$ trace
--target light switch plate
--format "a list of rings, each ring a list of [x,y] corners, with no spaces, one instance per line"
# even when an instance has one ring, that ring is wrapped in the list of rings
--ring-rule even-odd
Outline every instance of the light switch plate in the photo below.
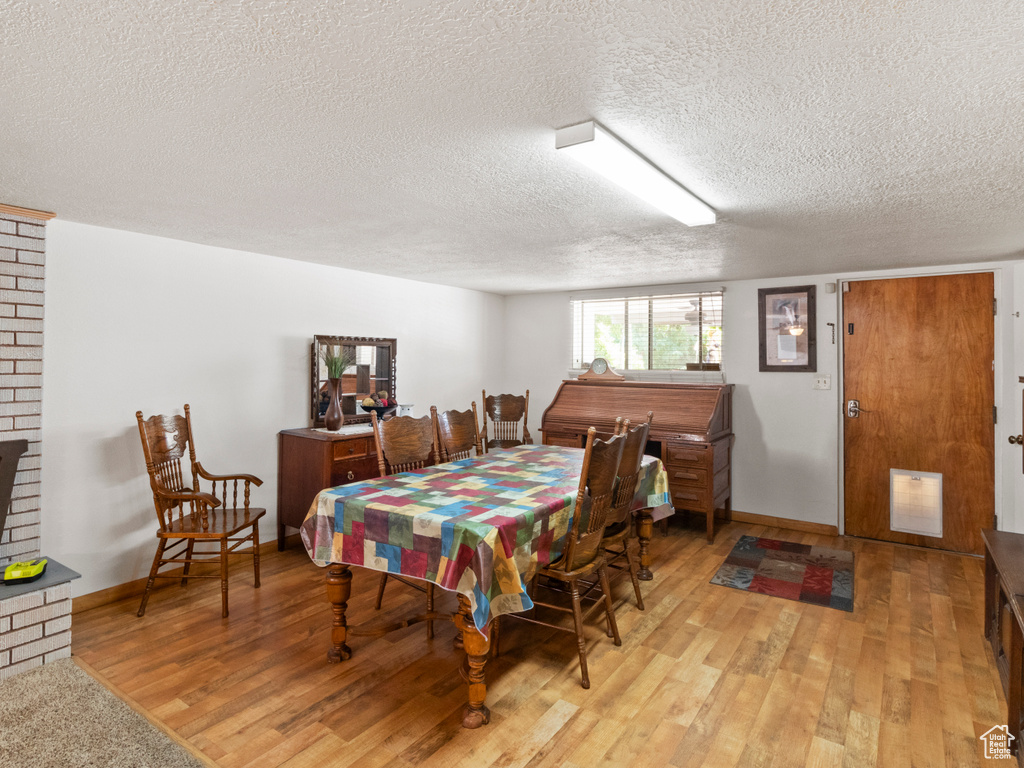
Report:
[[[831,375],[817,375],[814,380],[814,390],[831,390]]]

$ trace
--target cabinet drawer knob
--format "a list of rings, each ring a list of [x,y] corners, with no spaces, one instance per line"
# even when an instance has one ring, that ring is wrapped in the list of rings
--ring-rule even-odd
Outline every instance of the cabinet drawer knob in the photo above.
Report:
[[[351,481],[355,479],[354,472],[350,470],[347,474],[347,478],[350,482]]]
[[[354,447],[349,447],[349,451],[348,451],[350,455],[354,453]]]

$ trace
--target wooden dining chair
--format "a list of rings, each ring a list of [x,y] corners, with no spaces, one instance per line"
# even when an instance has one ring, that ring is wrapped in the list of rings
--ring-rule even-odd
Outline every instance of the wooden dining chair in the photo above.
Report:
[[[607,441],[596,439],[596,429],[591,427],[588,432],[577,496],[562,555],[549,565],[539,569],[532,582],[530,592],[535,607],[573,614],[573,628],[543,621],[525,614],[509,613],[502,616],[529,622],[576,635],[583,688],[590,687],[583,622],[602,607],[605,611],[608,629],[617,647],[621,644],[612,604],[602,544],[604,530],[614,498],[617,473],[625,442],[625,436],[614,436]],[[571,608],[541,601],[532,596],[545,578],[565,586],[570,597]],[[585,612],[582,608],[582,602],[597,588],[602,593]],[[496,620],[494,643],[496,653],[499,627]]]
[[[622,571],[623,567],[619,563],[624,559],[632,581],[638,609],[645,610],[638,577],[638,554],[632,551],[634,529],[631,509],[640,475],[642,462],[653,418],[653,412],[649,410],[646,422],[630,427],[627,419],[615,434],[621,434],[625,440],[615,487],[615,493],[601,545],[606,557],[606,565],[609,570]]]
[[[476,457],[482,455],[483,451],[478,423],[476,402],[472,401],[471,410],[463,411],[447,410],[439,413],[435,407],[431,405],[431,413],[437,435],[437,442],[440,453],[439,462],[450,462],[469,458],[475,452]]]
[[[525,444],[532,444],[532,438],[527,426],[528,416],[529,390],[522,396],[503,394],[496,396],[487,396],[486,391],[482,390],[483,413],[482,442],[486,453],[493,448],[507,448]],[[488,418],[490,418],[494,437],[489,437]],[[522,420],[522,434],[520,437],[519,426]]]
[[[385,421],[378,420],[376,412],[371,412],[371,421],[378,458],[378,464],[381,477],[422,468],[431,464],[437,454],[433,420],[431,416],[416,418],[409,416],[397,416]]]
[[[398,416],[386,421],[379,421],[376,412],[371,412],[371,421],[378,458],[378,463],[381,477],[422,468],[431,464],[439,454],[433,416],[420,417]],[[381,609],[385,588],[390,577],[426,594],[427,614],[433,613],[434,603],[434,583],[381,572],[375,606],[376,611]],[[426,619],[428,640],[434,637],[433,619]],[[432,415],[436,409],[431,406]]]
[[[137,411],[136,416],[159,525],[157,550],[138,612],[139,618],[144,615],[151,591],[157,578],[178,578],[184,587],[190,578],[221,578],[222,617],[228,617],[228,554],[252,555],[254,567],[254,587],[260,588],[260,567],[258,521],[265,513],[264,509],[250,506],[250,486],[260,486],[263,481],[250,474],[216,475],[207,472],[197,460],[191,424],[189,404],[184,405],[184,416],[155,415],[144,421],[142,411]],[[192,565],[219,560],[219,575],[203,575],[191,573]],[[158,569],[169,564],[182,565],[181,572],[160,574]],[[201,479],[212,483],[210,492],[201,491]],[[205,542],[216,543],[217,549],[196,549]],[[189,471],[184,472],[182,466],[187,450]],[[251,550],[237,551],[245,543],[251,543]],[[239,489],[243,497],[239,506]]]

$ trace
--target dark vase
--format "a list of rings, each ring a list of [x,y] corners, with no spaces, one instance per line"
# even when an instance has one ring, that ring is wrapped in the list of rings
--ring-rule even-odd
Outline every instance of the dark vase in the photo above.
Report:
[[[327,378],[329,399],[328,404],[324,419],[325,426],[328,430],[335,431],[340,429],[344,422],[344,415],[342,411],[341,400],[341,384],[342,380],[339,378]]]

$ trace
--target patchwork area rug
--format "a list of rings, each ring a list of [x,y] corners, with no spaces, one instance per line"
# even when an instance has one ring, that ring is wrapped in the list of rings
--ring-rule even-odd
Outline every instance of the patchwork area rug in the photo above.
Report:
[[[790,599],[852,612],[853,608],[853,552],[751,536],[742,536],[710,583],[747,591]]]

